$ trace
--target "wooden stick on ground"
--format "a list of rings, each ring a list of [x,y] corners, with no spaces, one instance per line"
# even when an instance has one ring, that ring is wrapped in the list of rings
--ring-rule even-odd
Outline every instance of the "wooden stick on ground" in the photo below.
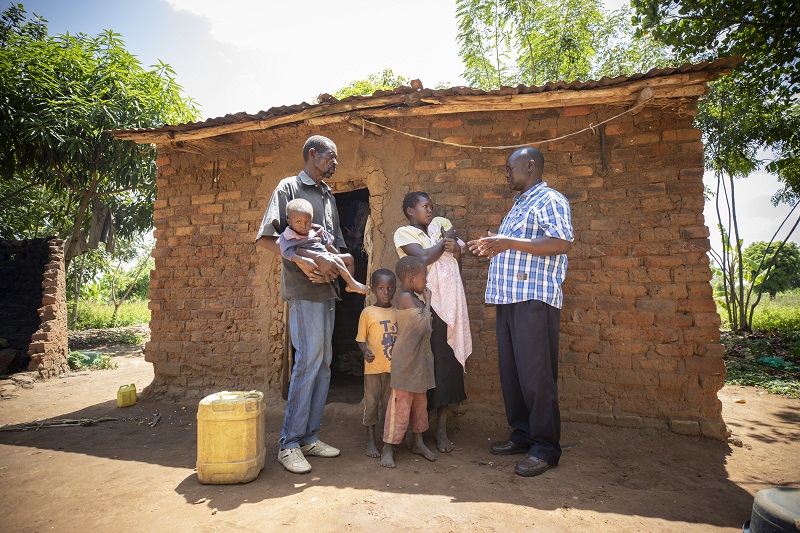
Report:
[[[46,427],[59,427],[82,426],[91,426],[97,423],[113,421],[118,420],[118,418],[110,417],[102,417],[98,418],[74,419],[57,419],[41,421],[34,421],[34,422],[0,426],[0,431],[25,431],[33,429],[37,430]]]

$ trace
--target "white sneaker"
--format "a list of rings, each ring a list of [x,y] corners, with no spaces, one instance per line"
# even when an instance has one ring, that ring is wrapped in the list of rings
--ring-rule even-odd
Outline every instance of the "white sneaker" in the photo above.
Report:
[[[278,459],[287,471],[300,474],[311,472],[312,467],[305,458],[300,448],[288,448],[286,449],[279,450]]]
[[[340,450],[321,441],[322,440],[318,440],[313,443],[299,447],[303,454],[313,456],[329,458],[340,456]]]

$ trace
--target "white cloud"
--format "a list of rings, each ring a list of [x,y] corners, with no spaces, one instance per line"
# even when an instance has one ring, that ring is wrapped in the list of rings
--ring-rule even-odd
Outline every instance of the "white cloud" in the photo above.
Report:
[[[326,2],[311,0],[302,4],[248,0],[166,0],[172,9],[208,19],[210,26],[210,36],[219,43],[239,49],[240,53],[257,54],[257,61],[249,67],[261,71],[271,79],[281,79],[281,84],[296,85],[298,79],[315,80],[316,92],[333,92],[352,81],[391,67],[396,74],[420,79],[430,87],[442,82],[457,85],[464,84],[461,75],[462,66],[457,52],[455,10],[454,2],[431,2],[427,0],[406,0],[403,4],[355,1]]]

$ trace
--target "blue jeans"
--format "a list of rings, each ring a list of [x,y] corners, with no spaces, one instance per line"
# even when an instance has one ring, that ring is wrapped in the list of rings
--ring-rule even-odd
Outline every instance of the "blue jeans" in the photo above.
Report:
[[[322,302],[314,302],[302,300],[290,300],[289,305],[289,324],[292,343],[295,349],[294,362],[285,413],[279,444],[281,449],[298,447],[316,442],[321,423],[330,383],[332,352],[331,342],[335,315],[335,299]]]

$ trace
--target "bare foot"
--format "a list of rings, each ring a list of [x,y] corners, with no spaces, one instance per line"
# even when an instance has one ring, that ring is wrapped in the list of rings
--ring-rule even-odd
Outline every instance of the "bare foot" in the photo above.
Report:
[[[434,461],[437,459],[437,455],[430,450],[424,443],[421,434],[414,434],[414,444],[411,450],[413,454],[421,455],[430,461]]]
[[[375,443],[374,430],[374,426],[369,426],[367,429],[366,455],[370,457],[379,457],[380,454]]]
[[[437,413],[437,427],[435,432],[435,436],[437,444],[437,448],[440,452],[447,453],[451,452],[455,446],[448,438],[446,430],[446,424],[449,412],[449,406],[446,405],[438,408]]]
[[[363,294],[369,294],[370,288],[366,285],[353,280],[353,282],[346,285],[345,291],[348,292]]]
[[[381,455],[380,466],[390,468],[395,468],[395,464],[393,456],[394,450],[392,445],[388,443],[384,443],[383,449]]]
[[[455,447],[453,443],[449,439],[446,433],[446,430],[442,429],[437,431],[435,436],[437,444],[437,448],[440,452],[447,453],[451,452]]]

